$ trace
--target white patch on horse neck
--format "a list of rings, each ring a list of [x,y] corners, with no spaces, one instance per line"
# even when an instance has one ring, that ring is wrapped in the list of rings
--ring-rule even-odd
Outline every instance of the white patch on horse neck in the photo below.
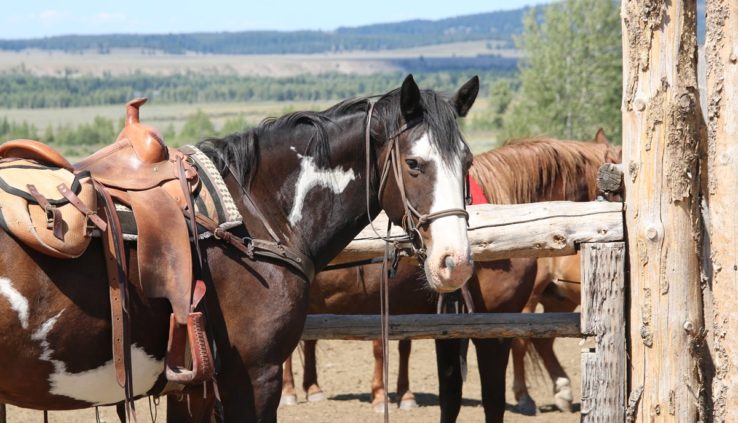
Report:
[[[344,170],[339,166],[332,169],[321,169],[316,166],[314,158],[297,153],[298,158],[301,160],[300,167],[300,171],[295,189],[295,193],[293,205],[289,217],[290,224],[294,225],[301,220],[302,214],[303,204],[307,195],[312,189],[317,187],[330,189],[335,194],[339,194],[343,192],[351,181],[353,181],[356,177],[353,169]],[[296,152],[295,147],[290,148]]]
[[[49,334],[64,311],[64,309],[42,324],[31,336],[32,340],[38,341],[42,351],[39,360],[50,362],[55,370],[49,376],[50,394],[64,396],[89,403],[93,405],[105,405],[119,402],[125,400],[124,389],[118,385],[113,359],[96,368],[78,373],[69,373],[65,363],[51,358],[54,352],[47,338]],[[164,360],[157,360],[134,343],[131,348],[131,353],[133,373],[133,388],[135,395],[144,395],[151,389],[164,369]]]
[[[416,141],[411,151],[412,155],[417,156],[427,161],[435,164],[436,178],[434,182],[433,199],[429,212],[430,213],[451,209],[463,209],[463,184],[462,165],[459,158],[456,163],[448,163],[441,155],[431,142],[431,133],[427,132]],[[469,247],[466,229],[466,221],[462,216],[452,215],[433,220],[430,224],[433,246],[441,246],[445,251],[454,250],[460,253],[468,251]],[[461,143],[461,139],[455,141]]]
[[[0,277],[0,294],[7,299],[10,304],[10,307],[17,313],[22,329],[28,329],[29,309],[29,304],[27,299],[14,287],[9,279],[4,277]]]

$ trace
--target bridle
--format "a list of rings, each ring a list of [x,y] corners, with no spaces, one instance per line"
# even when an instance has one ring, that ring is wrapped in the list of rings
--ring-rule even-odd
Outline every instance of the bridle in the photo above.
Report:
[[[402,167],[400,157],[399,139],[403,133],[413,128],[422,122],[421,118],[412,119],[403,124],[396,132],[387,138],[389,152],[385,157],[380,175],[379,185],[377,191],[377,199],[381,205],[382,194],[387,183],[388,176],[392,171],[401,196],[404,212],[401,222],[401,226],[405,232],[405,236],[389,238],[389,229],[387,236],[380,236],[372,224],[373,218],[370,211],[371,189],[371,180],[369,176],[371,171],[371,125],[375,103],[371,101],[366,119],[365,136],[367,213],[370,225],[378,237],[386,241],[395,243],[408,242],[411,246],[412,252],[422,264],[426,257],[426,248],[419,229],[425,227],[437,219],[449,216],[463,216],[468,223],[469,216],[465,208],[452,208],[431,213],[421,214],[408,200],[404,182]]]
[[[385,389],[388,384],[389,313],[388,276],[388,271],[395,272],[399,259],[399,244],[406,242],[410,244],[413,255],[422,263],[426,260],[426,248],[419,229],[428,225],[437,219],[449,216],[463,216],[468,223],[469,215],[465,209],[468,195],[468,182],[465,177],[464,199],[462,203],[464,208],[452,208],[431,213],[421,214],[408,200],[404,182],[400,155],[399,140],[401,135],[422,122],[422,118],[417,118],[407,121],[393,134],[387,137],[389,151],[383,162],[377,194],[377,200],[381,206],[382,193],[387,183],[388,176],[392,171],[402,200],[404,211],[401,221],[401,225],[405,232],[404,236],[394,237],[390,236],[392,222],[388,219],[386,236],[380,236],[373,224],[373,218],[370,211],[371,197],[371,126],[375,102],[370,102],[365,126],[366,202],[369,224],[377,237],[385,241],[385,248],[380,289],[381,336],[383,362],[383,382]],[[389,423],[389,401],[388,390],[384,389],[384,422]],[[391,271],[388,267],[391,242],[395,246]]]

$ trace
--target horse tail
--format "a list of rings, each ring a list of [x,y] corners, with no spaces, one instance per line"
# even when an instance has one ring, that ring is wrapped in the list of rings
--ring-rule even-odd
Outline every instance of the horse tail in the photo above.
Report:
[[[529,386],[531,386],[535,380],[536,385],[541,382],[546,383],[545,381],[544,366],[542,358],[535,347],[531,339],[529,338],[526,343],[526,349],[524,359],[524,365],[527,370],[525,373],[525,383]]]

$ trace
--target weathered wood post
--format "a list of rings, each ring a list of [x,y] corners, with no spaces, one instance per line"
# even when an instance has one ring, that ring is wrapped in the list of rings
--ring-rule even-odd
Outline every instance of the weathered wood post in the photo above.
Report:
[[[704,267],[703,271],[706,277],[705,292],[705,315],[708,331],[708,342],[711,359],[708,363],[708,399],[711,403],[711,420],[715,422],[738,422],[738,299],[738,197],[736,193],[738,186],[738,2],[731,0],[707,0],[707,32],[706,41],[708,113],[707,140],[707,165],[703,173],[704,180],[703,195],[707,206],[705,221],[709,242],[705,243]]]
[[[581,246],[582,301],[581,306],[581,333],[587,338],[594,338],[594,347],[582,351],[582,388],[581,421],[586,423],[603,422],[623,422],[625,418],[626,386],[626,365],[625,288],[625,246],[623,242],[611,243],[586,243]]]
[[[626,236],[628,247],[630,284],[629,289],[630,388],[629,408],[626,420],[696,422],[699,416],[704,392],[699,372],[703,323],[698,250],[700,241],[698,151],[702,126],[699,106],[696,67],[697,53],[695,0],[648,1],[627,0],[622,2],[624,79],[623,84],[623,135],[626,207]]]

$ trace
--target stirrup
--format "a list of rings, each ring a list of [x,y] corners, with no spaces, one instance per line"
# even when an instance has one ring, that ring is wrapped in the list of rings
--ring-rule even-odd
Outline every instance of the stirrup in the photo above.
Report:
[[[187,325],[178,324],[173,313],[170,317],[170,329],[166,361],[166,374],[167,380],[177,383],[189,385],[201,383],[213,379],[214,375],[214,366],[210,347],[205,329],[205,320],[202,312],[191,312],[188,316]],[[185,368],[185,347],[188,339],[192,361],[192,369]]]

